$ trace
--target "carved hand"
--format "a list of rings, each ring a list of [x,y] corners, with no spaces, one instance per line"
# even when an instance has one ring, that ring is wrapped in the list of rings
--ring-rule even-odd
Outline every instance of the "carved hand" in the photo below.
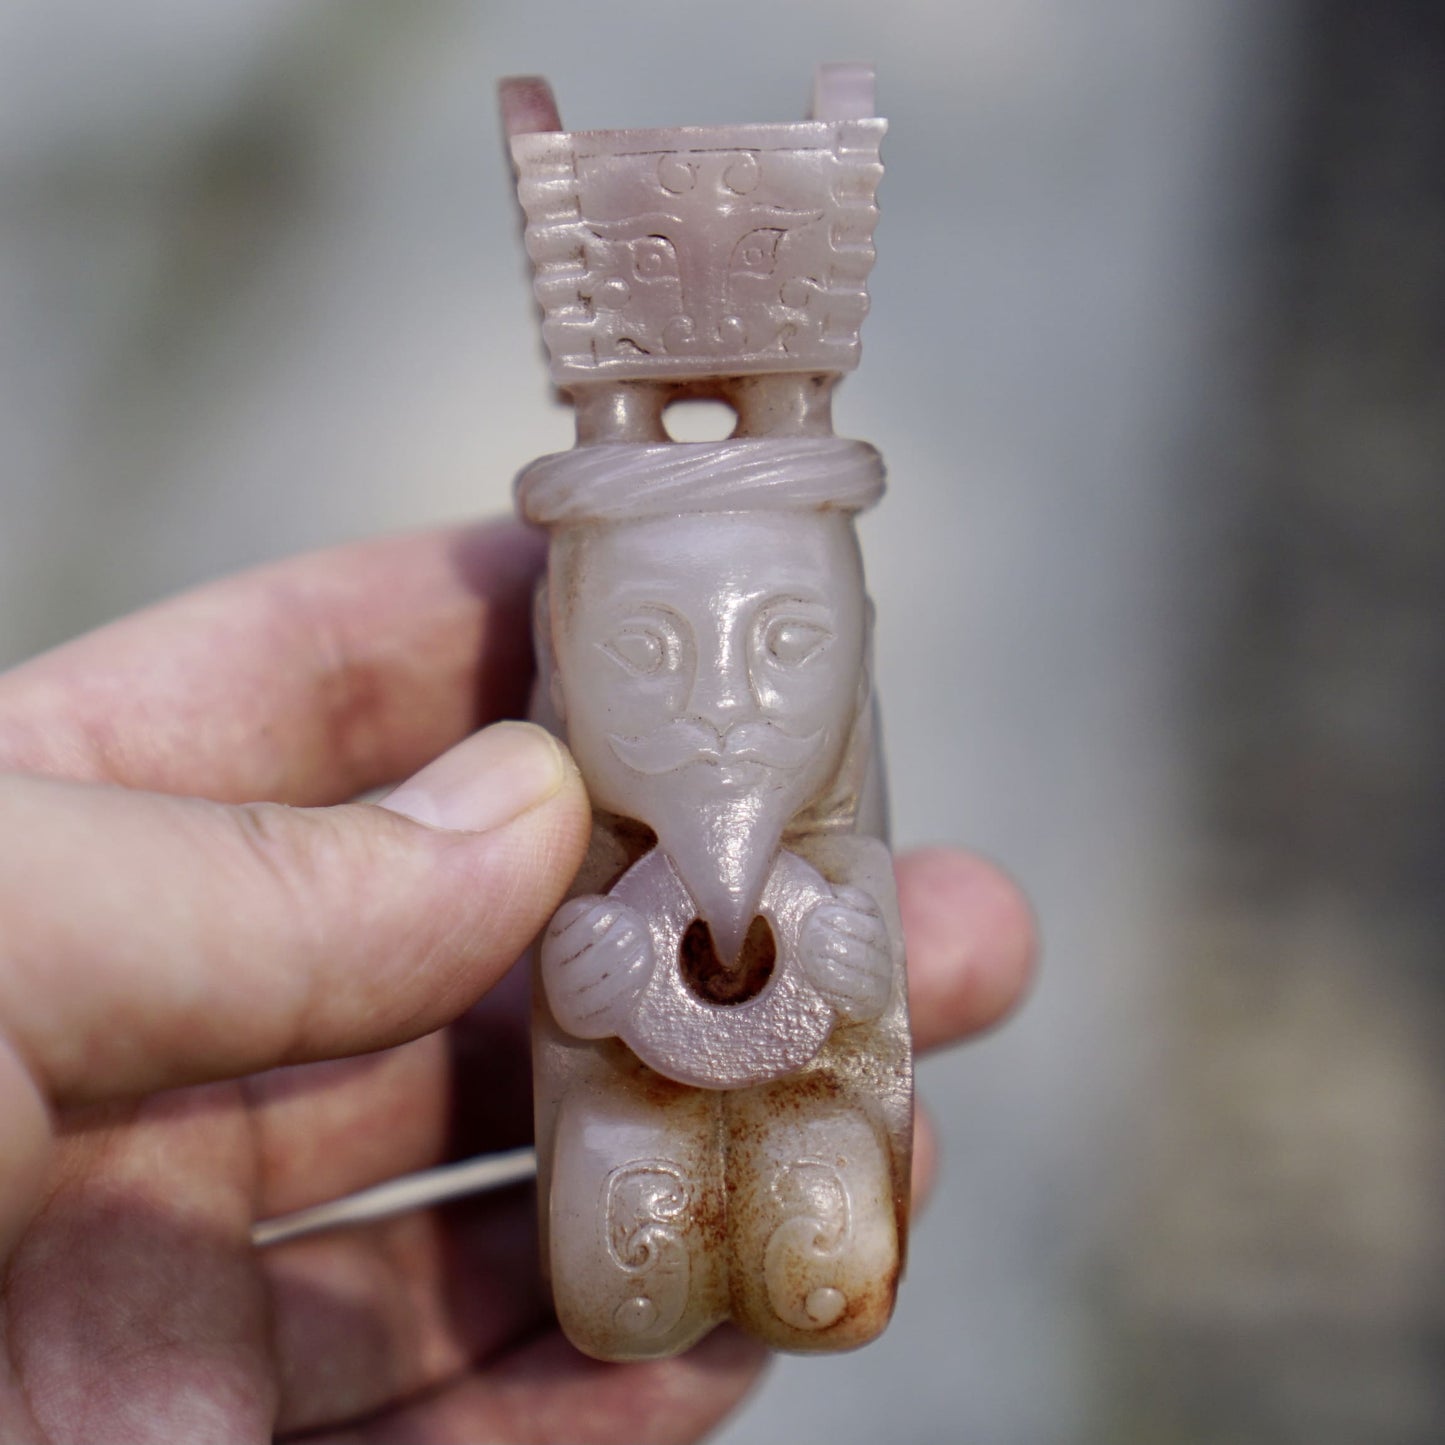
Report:
[[[603,1038],[617,1033],[632,1005],[650,979],[655,961],[648,927],[640,912],[611,897],[585,894],[568,901],[558,910],[542,941],[540,952],[541,977],[553,1014],[564,1031],[582,1038]]]
[[[804,922],[800,944],[801,966],[812,985],[851,1023],[876,1019],[888,1003],[891,987],[892,962],[887,931],[877,904],[870,895],[854,887],[836,886],[833,899],[818,904]]]

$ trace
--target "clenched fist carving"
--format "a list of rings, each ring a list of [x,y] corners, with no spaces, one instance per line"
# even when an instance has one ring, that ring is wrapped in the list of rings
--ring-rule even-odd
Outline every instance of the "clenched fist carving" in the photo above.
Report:
[[[648,925],[639,912],[610,896],[584,895],[569,900],[557,911],[540,947],[541,976],[550,1007],[561,1028],[578,1038],[602,1038],[617,1034],[636,1000],[650,980],[655,962]]]
[[[887,1005],[891,989],[892,964],[887,930],[876,902],[869,894],[851,886],[836,886],[833,898],[817,905],[804,922],[800,942],[800,958],[805,973],[812,985],[850,1022],[864,1022],[877,1018]]]

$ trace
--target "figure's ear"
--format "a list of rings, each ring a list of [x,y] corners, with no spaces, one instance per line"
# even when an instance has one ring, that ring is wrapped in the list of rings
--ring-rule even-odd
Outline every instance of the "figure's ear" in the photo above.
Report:
[[[558,722],[565,722],[565,705],[553,647],[549,588],[545,574],[538,582],[534,592],[533,605],[533,631],[537,670],[538,689],[547,697]]]
[[[864,596],[863,647],[854,706],[840,768],[831,785],[816,801],[790,822],[790,835],[839,830],[859,830],[874,836],[885,836],[877,740],[877,709],[872,690],[873,630],[874,608],[871,597]]]

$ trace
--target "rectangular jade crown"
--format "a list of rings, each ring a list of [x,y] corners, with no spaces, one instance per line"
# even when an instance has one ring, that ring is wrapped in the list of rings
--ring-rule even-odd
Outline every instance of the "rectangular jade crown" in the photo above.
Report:
[[[640,130],[562,131],[549,95],[519,90],[507,118],[525,229],[553,380],[564,388],[597,381],[666,380],[782,372],[843,372],[859,362],[859,328],[868,308],[867,277],[873,263],[880,142],[887,122],[873,116],[871,67],[838,65],[819,67],[810,121]]]

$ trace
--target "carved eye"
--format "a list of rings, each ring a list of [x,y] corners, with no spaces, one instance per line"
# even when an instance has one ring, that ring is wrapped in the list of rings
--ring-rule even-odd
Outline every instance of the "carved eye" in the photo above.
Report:
[[[733,252],[732,269],[758,276],[767,276],[773,273],[776,263],[779,244],[784,234],[781,229],[763,228],[749,233],[738,242]]]
[[[679,274],[677,253],[672,243],[664,236],[652,235],[635,239],[631,245],[634,270],[637,278],[644,281],[658,280],[675,277]]]
[[[785,616],[773,619],[766,628],[763,639],[765,649],[772,660],[784,667],[795,668],[802,665],[818,653],[832,638],[832,633],[822,625],[797,617]]]
[[[628,623],[607,642],[602,644],[602,649],[628,672],[641,677],[653,676],[672,663],[677,651],[676,637],[663,621],[647,619]]]

